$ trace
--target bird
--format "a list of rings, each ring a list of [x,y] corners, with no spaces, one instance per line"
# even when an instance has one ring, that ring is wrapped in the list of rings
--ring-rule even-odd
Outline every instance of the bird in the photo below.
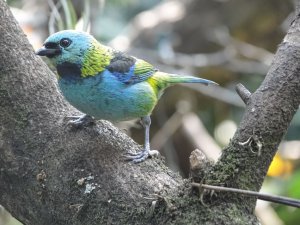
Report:
[[[83,31],[69,30],[64,30],[53,34],[48,37],[41,48],[36,51],[36,55],[48,57],[56,68],[58,76],[58,86],[63,95],[68,102],[84,114],[79,116],[73,116],[69,123],[75,125],[81,125],[91,120],[108,120],[112,122],[131,120],[141,118],[141,123],[144,128],[145,135],[143,148],[140,152],[127,154],[126,159],[135,163],[142,162],[152,155],[157,154],[157,150],[150,150],[150,137],[151,113],[166,88],[179,83],[186,83],[217,84],[213,81],[192,76],[174,74],[162,72],[149,63],[141,59],[135,57],[102,44],[96,40],[93,36]]]

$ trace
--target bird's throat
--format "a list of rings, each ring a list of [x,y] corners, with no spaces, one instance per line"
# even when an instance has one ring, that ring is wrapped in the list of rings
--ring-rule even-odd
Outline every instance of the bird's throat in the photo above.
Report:
[[[58,74],[62,79],[71,80],[76,80],[80,79],[81,75],[81,70],[80,66],[74,63],[65,62],[57,65],[57,70]]]

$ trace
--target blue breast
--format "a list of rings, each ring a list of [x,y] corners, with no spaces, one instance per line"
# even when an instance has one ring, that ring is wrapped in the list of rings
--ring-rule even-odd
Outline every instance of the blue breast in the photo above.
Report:
[[[114,75],[107,70],[92,77],[80,78],[80,69],[79,71],[75,69],[57,68],[60,75],[61,76],[58,82],[61,90],[66,99],[75,107],[84,113],[92,116],[98,119],[105,119],[113,121],[118,121],[134,119],[150,114],[157,102],[157,97],[154,91],[148,82],[142,82],[134,84],[126,84],[122,82]]]

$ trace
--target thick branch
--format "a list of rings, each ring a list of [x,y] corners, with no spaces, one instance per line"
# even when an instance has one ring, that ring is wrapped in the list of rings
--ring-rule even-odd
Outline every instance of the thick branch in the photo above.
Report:
[[[300,41],[299,37],[300,23],[299,15],[292,25],[282,44],[280,45],[270,69],[265,79],[261,85],[251,96],[251,102],[248,97],[242,97],[247,104],[246,111],[240,124],[232,140],[229,145],[224,151],[220,159],[207,176],[207,182],[225,186],[258,191],[260,188],[264,179],[268,168],[280,142],[286,132],[291,121],[300,104],[300,60]],[[254,198],[251,205],[249,203],[249,210],[253,210],[255,203]]]
[[[34,52],[27,40],[14,19],[4,1],[0,1],[0,106],[0,203],[23,223],[32,225],[51,224],[124,224],[147,223],[152,201],[165,192],[171,193],[177,191],[178,186],[182,183],[180,177],[172,173],[158,160],[150,160],[141,164],[133,164],[124,161],[123,154],[129,151],[133,151],[139,148],[131,139],[107,122],[103,121],[94,126],[79,130],[73,130],[67,127],[63,117],[67,115],[79,114],[66,103],[57,90],[55,76]]]

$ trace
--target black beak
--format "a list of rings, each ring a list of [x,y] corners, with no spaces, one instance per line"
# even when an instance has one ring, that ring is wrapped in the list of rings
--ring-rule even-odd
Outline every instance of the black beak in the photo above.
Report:
[[[61,50],[59,46],[55,46],[54,48],[47,48],[47,46],[43,46],[43,47],[36,51],[36,54],[40,56],[46,56],[50,58],[54,57],[55,56],[60,54],[61,52]]]

